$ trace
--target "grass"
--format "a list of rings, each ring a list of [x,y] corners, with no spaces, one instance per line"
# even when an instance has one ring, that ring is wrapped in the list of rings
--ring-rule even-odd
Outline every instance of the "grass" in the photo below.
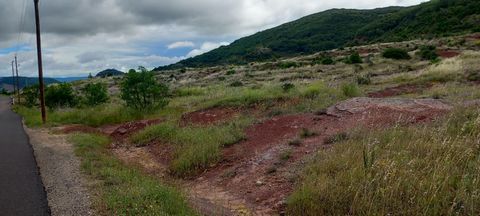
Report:
[[[75,144],[75,152],[82,160],[81,166],[82,170],[92,178],[99,181],[98,183],[93,186],[98,195],[95,199],[95,206],[98,211],[97,213],[103,215],[197,215],[188,205],[183,194],[172,187],[164,185],[157,180],[142,173],[136,169],[128,167],[123,164],[117,159],[109,153],[107,149],[110,142],[108,138],[99,135],[85,134],[75,134],[70,137],[70,141]]]
[[[480,112],[475,109],[462,109],[457,111],[447,119],[433,125],[398,127],[382,131],[363,134],[359,133],[353,138],[341,142],[328,151],[322,152],[308,165],[297,186],[295,191],[288,199],[288,212],[292,215],[442,215],[480,215],[480,169],[480,142]]]
[[[175,154],[170,166],[170,170],[174,175],[184,177],[188,176],[217,162],[221,157],[221,148],[236,143],[245,138],[244,128],[252,123],[250,119],[240,119],[234,122],[219,126],[199,127],[192,126],[186,127],[180,127],[173,123],[169,122],[149,127],[133,136],[131,140],[135,145],[140,146],[148,145],[155,140],[159,140],[171,144],[175,147]]]
[[[159,110],[148,112],[140,112],[129,109],[121,105],[111,104],[103,104],[105,105],[83,108],[74,108],[54,110],[47,110],[47,126],[54,126],[70,124],[81,124],[96,127],[109,124],[116,124],[148,118],[155,118],[165,116],[180,116],[183,110],[178,108],[169,107]],[[30,108],[22,106],[16,106],[15,111],[24,117],[26,125],[30,127],[37,127],[42,125],[41,116],[39,108]]]

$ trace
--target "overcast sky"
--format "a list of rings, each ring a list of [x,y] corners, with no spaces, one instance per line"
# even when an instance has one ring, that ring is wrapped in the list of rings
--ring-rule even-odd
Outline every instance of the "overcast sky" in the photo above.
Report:
[[[150,68],[177,62],[182,59],[200,54],[223,45],[229,44],[236,39],[317,12],[333,8],[353,8],[366,9],[397,5],[405,6],[419,4],[423,0],[335,0],[209,0],[43,0],[39,0],[42,20],[42,34],[44,53],[44,70],[47,77],[84,76],[108,68],[115,68],[126,71],[130,68],[136,68],[141,65]],[[21,75],[33,76],[37,74],[34,29],[33,0],[0,0],[0,76],[11,76],[10,62],[13,58],[14,53],[18,53]]]

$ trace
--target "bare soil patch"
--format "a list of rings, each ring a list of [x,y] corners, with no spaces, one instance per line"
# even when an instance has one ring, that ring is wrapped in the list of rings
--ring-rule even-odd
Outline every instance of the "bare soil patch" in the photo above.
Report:
[[[129,122],[115,127],[116,129],[112,132],[108,134],[113,138],[118,141],[121,141],[127,138],[135,133],[140,131],[149,126],[161,123],[164,120],[160,119],[155,119],[151,120],[145,120]],[[108,133],[111,129],[110,127],[106,127],[105,133]]]
[[[101,133],[101,131],[99,129],[87,126],[81,125],[68,125],[70,126],[66,126],[60,129],[59,132],[64,134],[81,133]]]
[[[181,125],[185,126],[190,124],[199,125],[211,125],[225,122],[234,118],[240,114],[240,110],[238,108],[228,107],[217,107],[188,113],[182,116]]]
[[[407,94],[409,94],[421,92],[430,88],[434,85],[432,84],[420,84],[422,85],[414,84],[406,84],[398,86],[387,88],[383,90],[375,92],[369,93],[368,96],[372,98],[384,98],[397,96]]]
[[[445,58],[452,58],[457,56],[461,54],[459,51],[453,50],[441,50],[437,51],[437,53],[440,57]]]
[[[382,128],[397,124],[413,124],[431,121],[449,111],[452,107],[438,100],[385,99],[365,98],[356,98],[338,104],[329,108],[324,114],[318,115],[310,114],[283,116],[274,118],[253,126],[247,130],[247,140],[223,150],[224,160],[219,164],[206,171],[188,184],[197,197],[203,197],[238,214],[270,215],[282,213],[285,205],[285,199],[292,191],[296,174],[302,167],[305,159],[322,149],[327,147],[324,142],[327,138],[343,132],[348,132],[357,128]],[[317,134],[316,135],[304,138],[299,146],[290,146],[287,142],[298,137],[303,127]],[[288,153],[288,157],[284,156]]]

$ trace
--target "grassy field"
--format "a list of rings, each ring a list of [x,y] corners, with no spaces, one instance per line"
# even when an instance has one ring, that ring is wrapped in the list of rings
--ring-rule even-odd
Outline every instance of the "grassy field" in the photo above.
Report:
[[[480,109],[459,109],[447,119],[432,125],[401,127],[375,132],[358,133],[346,141],[339,143],[332,149],[319,153],[305,170],[295,192],[288,198],[288,211],[290,215],[451,215],[480,215],[480,169]]]
[[[147,176],[143,173],[135,168],[129,167],[123,164],[111,154],[107,148],[110,143],[109,139],[103,136],[87,134],[78,134],[71,136],[70,141],[75,144],[75,152],[82,160],[81,166],[83,171],[96,182],[92,189],[97,196],[95,196],[94,203],[96,210],[103,215],[157,215],[161,216],[166,215],[197,215],[188,205],[183,195],[173,187],[162,184],[159,180]]]

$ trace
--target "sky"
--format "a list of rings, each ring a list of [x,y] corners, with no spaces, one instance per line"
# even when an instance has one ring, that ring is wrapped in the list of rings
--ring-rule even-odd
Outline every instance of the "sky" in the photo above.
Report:
[[[115,68],[123,71],[140,66],[144,66],[150,69],[175,62],[204,53],[223,45],[227,45],[237,39],[302,17],[314,13],[334,8],[345,8],[368,9],[390,6],[406,6],[418,4],[425,0],[335,0],[207,0],[40,0],[40,8],[44,72],[46,77],[61,77],[86,76],[108,68]],[[0,76],[11,76],[11,62],[16,53],[18,58],[20,76],[36,76],[37,70],[33,0],[0,0]]]

